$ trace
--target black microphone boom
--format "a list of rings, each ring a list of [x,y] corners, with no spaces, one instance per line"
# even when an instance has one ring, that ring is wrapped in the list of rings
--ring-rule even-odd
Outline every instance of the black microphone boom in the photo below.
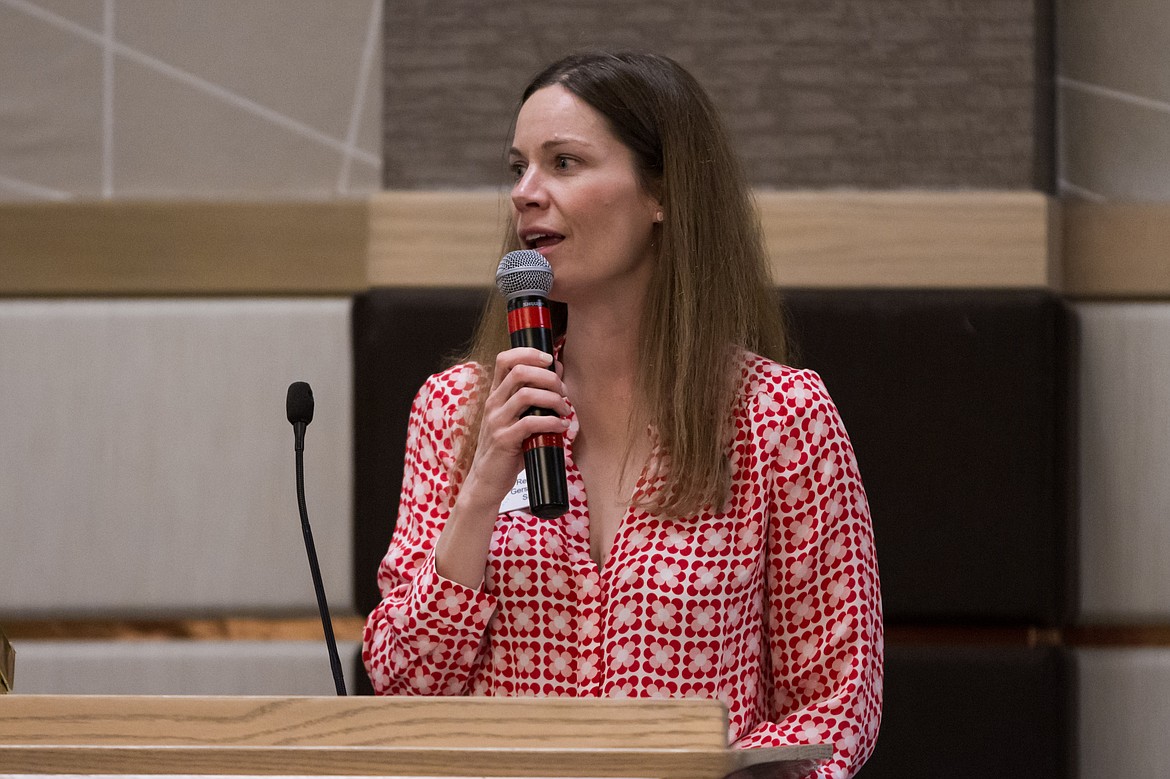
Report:
[[[530,250],[511,251],[502,258],[496,273],[497,286],[508,302],[508,323],[511,346],[516,347],[533,347],[552,354],[554,349],[551,316],[547,298],[553,283],[552,269],[547,260],[538,252]],[[528,438],[524,443],[525,466],[531,514],[549,520],[561,516],[568,510],[568,495],[563,438],[560,434],[540,434]],[[536,407],[528,409],[527,414],[552,415],[552,411]]]
[[[304,540],[328,651],[337,695],[343,696],[347,694],[318,561],[308,517],[304,486],[303,447],[305,429],[313,419],[314,403],[311,387],[306,382],[295,382],[289,386],[286,399],[287,420],[294,425],[296,469],[296,485],[300,517]]]

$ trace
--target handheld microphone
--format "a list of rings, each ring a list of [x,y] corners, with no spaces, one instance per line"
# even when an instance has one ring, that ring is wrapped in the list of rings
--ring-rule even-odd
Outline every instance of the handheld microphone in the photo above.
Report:
[[[287,418],[294,428],[296,468],[296,486],[302,530],[330,660],[337,695],[346,696],[346,690],[317,556],[307,513],[304,485],[303,455],[305,430],[313,418],[314,400],[310,386],[304,382],[294,382],[288,388],[286,400]]]
[[[496,274],[497,287],[507,300],[508,324],[511,346],[516,347],[533,347],[552,355],[554,351],[551,316],[547,298],[553,283],[552,269],[547,260],[538,252],[531,250],[511,251],[501,259]],[[562,516],[568,510],[568,497],[563,436],[557,433],[533,435],[524,441],[524,454],[530,510],[533,515],[546,520]],[[524,414],[553,415],[551,410],[531,407]]]

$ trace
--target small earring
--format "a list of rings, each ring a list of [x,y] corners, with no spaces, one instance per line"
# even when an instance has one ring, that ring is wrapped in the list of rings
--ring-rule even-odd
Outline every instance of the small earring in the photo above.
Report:
[[[657,211],[655,217],[655,223],[661,223],[664,219],[664,215],[662,211]]]

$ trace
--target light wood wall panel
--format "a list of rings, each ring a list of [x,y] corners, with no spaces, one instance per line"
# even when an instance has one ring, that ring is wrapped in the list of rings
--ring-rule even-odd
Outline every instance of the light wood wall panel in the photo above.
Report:
[[[1170,428],[1165,421],[1170,402],[1170,304],[1166,303],[1081,303],[1076,306],[1081,325],[1080,412],[1080,551],[1082,621],[1087,623],[1170,622],[1170,567],[1166,563],[1170,544],[1170,482],[1166,471],[1170,458]]]
[[[987,287],[1006,288],[1059,286],[1060,273],[1056,244],[1059,239],[1057,207],[1044,194],[1021,192],[788,192],[761,190],[755,193],[776,282],[782,286],[829,287]],[[509,203],[502,193],[483,191],[384,192],[370,199],[370,286],[489,286],[498,260]]]
[[[348,299],[244,299],[180,300],[0,300],[0,428],[3,432],[0,492],[0,618],[89,614],[178,616],[213,612],[315,612],[315,602],[298,520],[292,429],[285,416],[286,389],[293,380],[307,380],[315,387],[316,415],[306,440],[307,500],[331,605],[341,613],[352,610],[350,588],[352,390]]]
[[[203,202],[0,205],[0,296],[231,295],[346,294],[373,286],[488,286],[497,265],[509,204],[503,192],[488,189],[473,191],[398,191],[381,193],[366,200],[256,204]],[[760,190],[755,194],[776,280],[780,285],[819,287],[1060,287],[1059,208],[1048,196],[1032,192],[990,191],[821,192]]]
[[[189,201],[0,204],[0,295],[144,295],[347,294],[364,285],[367,244],[367,208],[364,200],[277,202],[219,202]]]
[[[944,288],[989,287],[1058,287],[1060,272],[1056,248],[1057,210],[1047,197],[1035,192],[901,192],[759,192],[757,199],[776,282],[782,286],[835,287],[921,287]]]
[[[1063,263],[1066,290],[1073,296],[1087,298],[1125,298],[1170,299],[1170,203],[1146,203],[1130,202],[1100,203],[1072,201],[1063,204]]]

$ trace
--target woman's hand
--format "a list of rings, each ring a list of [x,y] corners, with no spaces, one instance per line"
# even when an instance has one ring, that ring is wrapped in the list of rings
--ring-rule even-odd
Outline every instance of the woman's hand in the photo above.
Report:
[[[562,433],[567,429],[569,409],[562,380],[562,368],[559,363],[553,365],[553,356],[536,349],[521,346],[498,354],[490,391],[485,401],[475,455],[436,545],[436,569],[441,576],[473,587],[482,582],[491,538],[500,505],[523,466],[523,442],[532,435],[543,433]],[[530,407],[548,409],[557,415],[525,415]]]
[[[553,357],[536,349],[521,347],[502,352],[497,358],[491,389],[485,402],[475,455],[462,489],[478,492],[477,500],[498,506],[512,486],[523,465],[523,442],[532,435],[543,433],[563,433],[566,429],[569,410],[561,377],[561,366],[557,363],[555,372],[549,369]],[[558,415],[526,415],[527,410],[533,407],[547,409]]]

